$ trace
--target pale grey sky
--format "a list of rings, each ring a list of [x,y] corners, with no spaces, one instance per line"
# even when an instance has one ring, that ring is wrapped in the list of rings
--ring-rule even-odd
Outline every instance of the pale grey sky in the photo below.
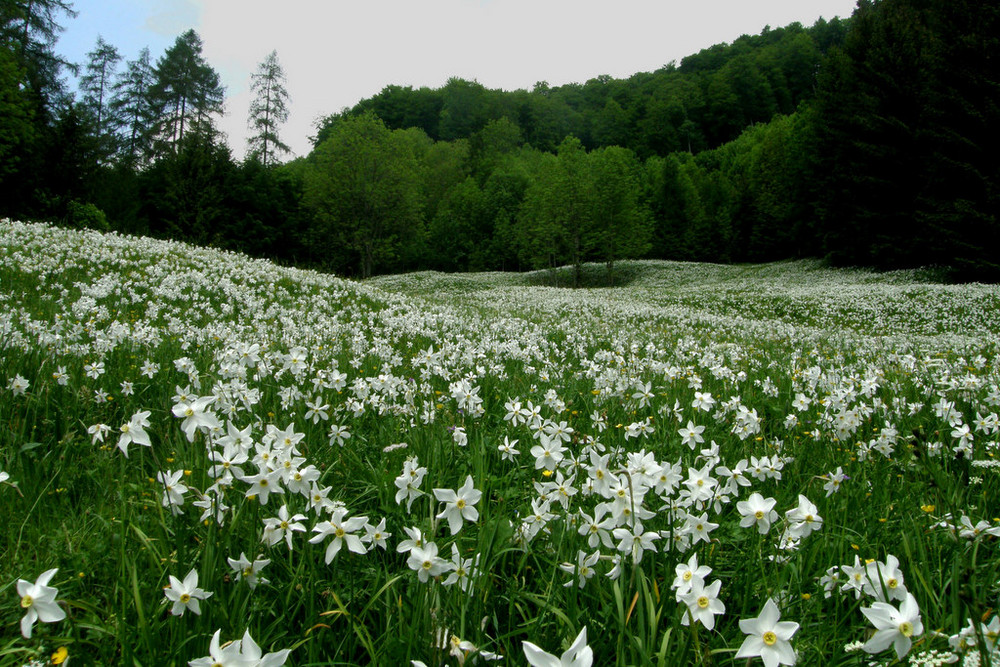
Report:
[[[389,84],[440,87],[452,76],[474,79],[489,88],[526,89],[543,80],[554,86],[608,74],[618,78],[655,69],[717,43],[760,32],[764,26],[779,27],[797,21],[810,26],[817,18],[849,17],[856,0],[215,0],[74,0],[79,17],[68,20],[56,49],[70,60],[82,62],[100,34],[130,60],[145,46],[149,46],[154,62],[183,30],[194,28],[204,40],[204,57],[220,74],[227,89],[226,116],[218,123],[238,159],[245,153],[250,75],[271,50],[276,50],[287,75],[291,114],[280,134],[299,156],[308,152],[316,120],[373,95]]]

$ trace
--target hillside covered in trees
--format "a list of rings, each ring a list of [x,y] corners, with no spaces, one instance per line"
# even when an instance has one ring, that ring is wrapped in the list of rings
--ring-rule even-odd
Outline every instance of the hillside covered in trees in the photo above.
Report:
[[[253,76],[248,159],[237,162],[214,126],[226,95],[215,72],[202,56],[199,35],[188,30],[156,61],[147,51],[124,64],[115,47],[100,40],[79,69],[79,90],[69,92],[56,48],[60,22],[73,20],[71,4],[62,0],[0,1],[0,214],[182,239],[359,276],[406,270],[519,270],[600,261],[612,272],[616,259],[640,257],[727,262],[761,261],[808,256],[883,268],[947,266],[957,279],[1000,280],[996,121],[1000,120],[1000,7],[963,0],[861,0],[852,17],[772,29],[703,50],[656,71],[554,87],[540,81],[532,90],[499,91],[456,77],[439,89],[386,86],[382,92],[319,122],[311,154],[286,163],[280,132],[290,104],[278,55],[273,52]]]

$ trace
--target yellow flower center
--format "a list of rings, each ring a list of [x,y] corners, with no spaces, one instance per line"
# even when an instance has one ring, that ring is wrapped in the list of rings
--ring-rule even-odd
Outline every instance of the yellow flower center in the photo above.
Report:
[[[185,411],[185,416],[190,417],[194,415],[194,412],[192,408],[188,407]]]
[[[252,567],[247,567],[243,569],[242,573],[244,577],[249,577],[251,576],[253,572]]]
[[[179,600],[181,603],[186,604],[191,600],[191,596],[185,593],[180,595]]]
[[[898,583],[897,579],[893,578],[891,578],[887,580],[886,584],[889,589],[893,589],[897,588],[898,584]]]
[[[899,627],[899,631],[904,637],[908,637],[912,636],[913,632],[913,627],[911,623],[907,621],[900,624]]]
[[[683,579],[684,581],[688,581],[692,578],[693,574],[690,570],[683,572]]]
[[[34,601],[31,595],[24,595],[21,600],[21,606],[26,609],[31,607]]]
[[[287,521],[283,521],[280,523],[280,527],[284,530],[287,530],[289,526],[289,524]]]
[[[759,510],[755,512],[755,517],[758,521],[764,518],[764,512],[761,510]]]
[[[432,563],[430,560],[426,560],[422,562],[422,567],[424,570],[428,570],[432,568]]]
[[[464,499],[459,498],[456,502],[456,507],[459,509],[463,509],[466,505],[466,503]]]
[[[267,487],[269,483],[267,479],[268,478],[262,478],[259,482],[259,486],[263,487]]]
[[[343,538],[346,534],[345,530],[342,527],[338,527],[335,532],[335,536],[338,538]]]
[[[710,602],[708,596],[702,596],[698,598],[697,603],[700,608],[704,609],[708,607]]]
[[[765,631],[762,636],[762,639],[765,644],[769,646],[773,646],[776,642],[777,638],[774,632],[770,631]]]

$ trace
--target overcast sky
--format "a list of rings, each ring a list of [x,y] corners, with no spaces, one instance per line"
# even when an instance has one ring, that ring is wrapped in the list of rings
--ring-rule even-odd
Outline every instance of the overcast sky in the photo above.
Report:
[[[99,35],[119,49],[125,59],[135,59],[142,47],[149,46],[154,63],[182,32],[192,27],[203,38],[205,60],[218,71],[227,90],[226,116],[218,123],[238,159],[245,154],[250,75],[271,50],[276,50],[287,77],[291,114],[280,135],[298,156],[308,153],[316,119],[352,106],[390,84],[441,87],[451,76],[474,79],[489,88],[529,89],[540,80],[556,85],[587,80],[604,73],[618,78],[653,70],[712,45],[797,21],[808,27],[819,18],[850,17],[856,0],[159,0],[73,0],[78,17],[66,20],[56,50],[72,62],[84,63]]]

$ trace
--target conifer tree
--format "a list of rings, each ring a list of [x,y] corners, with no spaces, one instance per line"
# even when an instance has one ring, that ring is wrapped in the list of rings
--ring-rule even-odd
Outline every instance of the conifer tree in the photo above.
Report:
[[[248,141],[251,156],[266,167],[274,162],[278,154],[291,152],[289,148],[278,136],[278,126],[287,121],[289,113],[288,106],[288,94],[285,84],[286,79],[285,74],[278,60],[276,51],[272,51],[260,65],[251,78],[251,91],[255,95],[250,107],[248,123],[253,132]]]
[[[184,137],[187,131],[212,131],[211,115],[222,113],[225,93],[218,74],[202,57],[202,41],[194,30],[188,30],[177,38],[175,42],[157,62],[155,70],[155,82],[151,90],[152,99],[159,112],[158,139],[173,150]]]
[[[155,74],[151,64],[149,48],[144,48],[136,60],[127,62],[125,71],[121,73],[114,85],[111,106],[113,113],[120,124],[122,134],[121,157],[127,164],[138,165],[151,154],[152,127],[156,124],[157,114],[151,95]]]
[[[54,47],[59,34],[64,28],[58,21],[63,14],[72,19],[77,14],[72,8],[72,3],[66,0],[8,0],[0,4],[0,41],[11,49],[24,73],[26,86],[39,98],[39,106],[51,108],[64,101],[65,93],[64,82],[59,78],[63,67],[74,68],[54,53]]]
[[[88,60],[79,84],[83,97],[83,107],[92,115],[96,138],[102,154],[110,154],[113,149],[113,131],[115,123],[111,110],[111,102],[113,87],[113,80],[117,66],[122,57],[114,46],[104,41],[103,37],[99,36],[94,50],[88,53]]]

